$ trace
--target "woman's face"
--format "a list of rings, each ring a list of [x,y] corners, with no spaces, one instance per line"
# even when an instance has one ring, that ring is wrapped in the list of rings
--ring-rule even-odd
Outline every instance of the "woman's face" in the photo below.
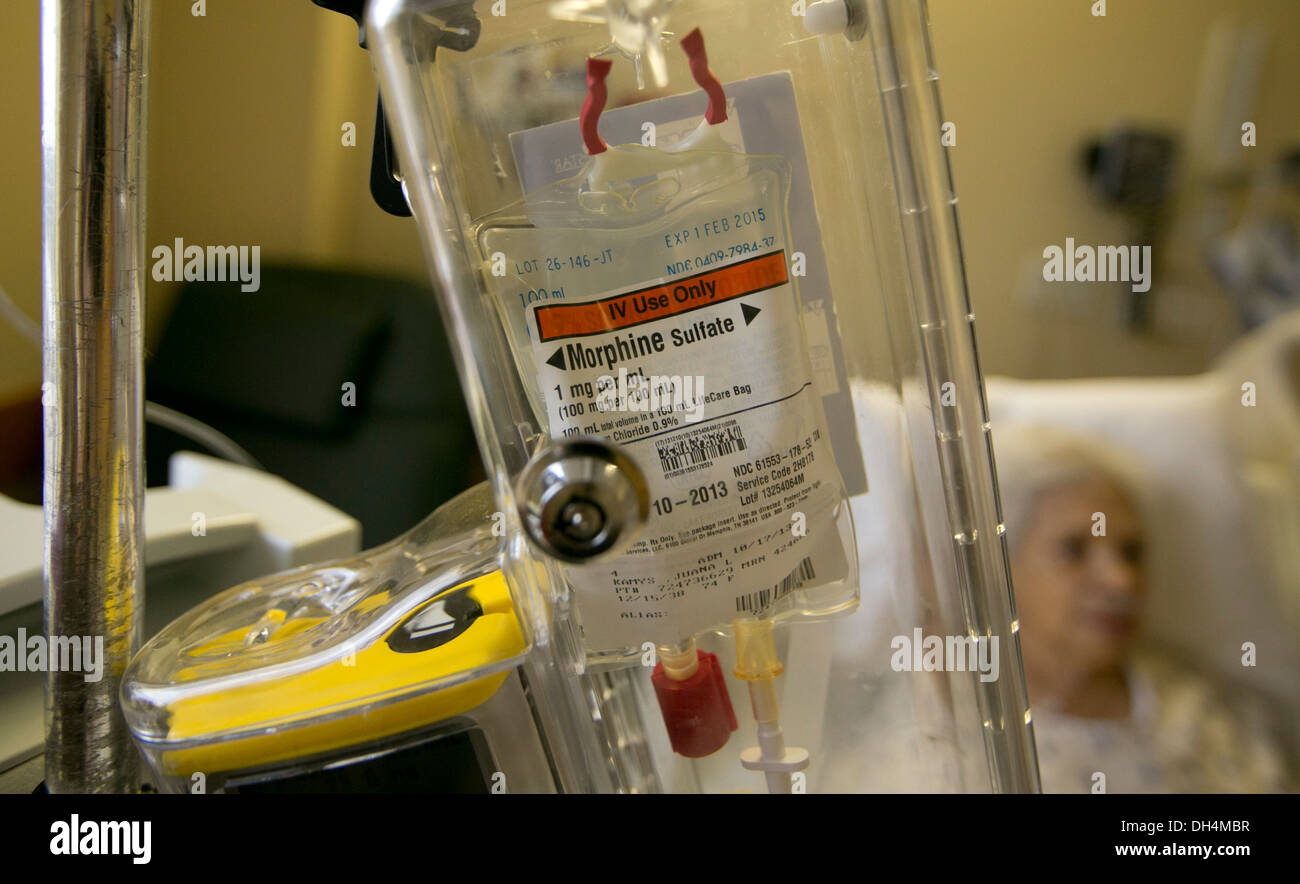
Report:
[[[1093,478],[1058,486],[1039,496],[1034,514],[1011,562],[1023,646],[1029,668],[1056,667],[1092,671],[1117,665],[1128,651],[1136,633],[1145,578],[1143,554],[1144,533],[1137,514],[1122,491],[1108,478]],[[1104,515],[1104,535],[1098,514]]]

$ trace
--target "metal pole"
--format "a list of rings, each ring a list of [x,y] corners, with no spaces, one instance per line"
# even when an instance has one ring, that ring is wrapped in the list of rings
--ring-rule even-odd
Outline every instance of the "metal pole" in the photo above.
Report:
[[[141,636],[143,606],[142,347],[142,300],[144,281],[144,157],[148,0],[41,0],[42,69],[44,398],[45,402],[44,493],[45,530],[44,628],[47,638],[76,639],[93,652],[96,636],[103,642],[102,679],[93,681],[64,663],[61,672],[51,652],[46,683],[46,785],[51,792],[123,792],[137,789],[138,756],[125,727],[117,700],[122,672]]]

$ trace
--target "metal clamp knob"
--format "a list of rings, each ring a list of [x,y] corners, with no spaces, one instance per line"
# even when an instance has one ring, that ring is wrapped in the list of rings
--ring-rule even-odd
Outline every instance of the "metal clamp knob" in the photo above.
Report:
[[[630,540],[633,534],[648,519],[649,501],[648,488],[640,468],[614,445],[600,438],[581,437],[558,441],[535,454],[518,477],[516,487],[521,520],[531,541],[545,554],[569,563],[584,563]]]

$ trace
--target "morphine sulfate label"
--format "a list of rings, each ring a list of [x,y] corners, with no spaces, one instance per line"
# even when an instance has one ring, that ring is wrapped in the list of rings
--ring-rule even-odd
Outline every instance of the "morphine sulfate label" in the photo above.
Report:
[[[787,253],[767,234],[736,253],[730,245],[693,254],[681,262],[682,276],[647,280],[618,291],[538,305],[528,312],[529,336],[551,436],[595,435],[620,443],[646,474],[652,501],[649,525],[639,540],[620,557],[569,570],[588,645],[595,648],[635,646],[643,642],[674,643],[706,627],[765,610],[807,583],[843,579],[847,566],[833,517],[841,492],[800,327],[797,303],[790,286]]]

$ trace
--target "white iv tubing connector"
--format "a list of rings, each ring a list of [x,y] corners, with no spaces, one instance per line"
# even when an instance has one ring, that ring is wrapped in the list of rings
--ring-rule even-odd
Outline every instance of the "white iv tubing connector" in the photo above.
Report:
[[[765,620],[735,620],[738,661],[735,675],[748,682],[759,745],[741,751],[741,764],[746,770],[763,771],[770,794],[790,794],[793,787],[793,773],[807,769],[811,756],[806,749],[786,746],[779,718],[779,706],[776,695],[775,678],[784,670],[775,653],[771,621]]]

